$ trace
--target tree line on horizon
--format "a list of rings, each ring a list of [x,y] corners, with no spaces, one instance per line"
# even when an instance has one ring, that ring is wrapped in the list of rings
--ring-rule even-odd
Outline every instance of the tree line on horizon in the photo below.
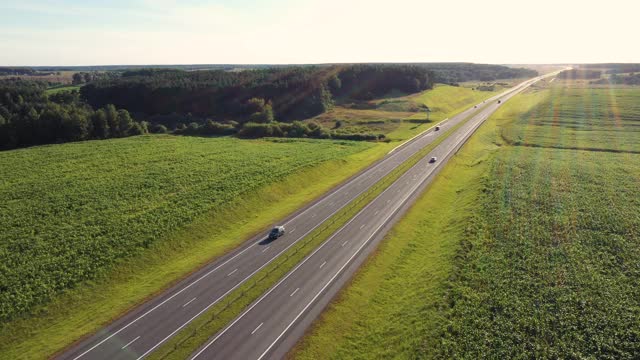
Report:
[[[47,95],[45,85],[25,80],[15,79],[0,81],[0,148],[5,149],[35,145],[138,135],[148,132],[193,135],[233,135],[253,138],[267,136],[333,138],[357,140],[382,140],[385,136],[380,134],[351,134],[338,130],[326,129],[315,123],[300,122],[331,109],[336,102],[370,100],[395,91],[409,94],[432,88],[436,80],[454,82],[491,78],[532,76],[531,70],[507,68],[503,66],[467,64],[435,64],[437,71],[420,64],[355,64],[327,66],[290,66],[238,71],[211,70],[203,71],[188,71],[173,69],[135,69],[122,72],[92,73],[80,72],[73,76],[77,83],[87,83],[78,91],[65,91]]]

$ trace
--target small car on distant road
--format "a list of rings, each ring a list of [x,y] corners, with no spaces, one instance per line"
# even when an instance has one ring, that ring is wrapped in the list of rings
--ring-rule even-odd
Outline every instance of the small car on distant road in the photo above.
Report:
[[[440,126],[436,126],[435,129],[435,131],[439,131],[440,130]]]
[[[285,230],[284,226],[275,226],[270,232],[268,236],[269,240],[274,240],[284,235],[285,234]]]
[[[431,160],[430,158],[429,163],[435,163],[437,161],[437,157],[431,157]]]

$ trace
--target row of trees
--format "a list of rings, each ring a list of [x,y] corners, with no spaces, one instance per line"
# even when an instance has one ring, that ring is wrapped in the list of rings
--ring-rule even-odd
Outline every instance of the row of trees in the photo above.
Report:
[[[619,75],[614,73],[608,78],[604,78],[596,81],[592,81],[591,83],[598,84],[604,84],[625,85],[640,85],[640,73],[631,73],[627,75]]]
[[[18,80],[0,82],[0,140],[0,148],[5,149],[35,145],[117,137],[123,137],[141,134],[147,132],[146,123],[134,121],[127,110],[122,109],[118,110],[110,104],[94,111],[91,107],[80,102],[78,93],[60,93],[47,98],[43,84]]]
[[[72,85],[79,85],[91,82],[93,81],[109,79],[114,79],[120,77],[120,74],[117,72],[77,72],[72,75]]]
[[[598,79],[603,75],[601,70],[577,69],[572,69],[570,70],[566,70],[561,72],[558,76],[558,78],[563,79],[571,79],[575,80],[580,79]]]
[[[533,77],[538,75],[537,71],[530,69],[509,67],[500,65],[479,64],[469,63],[426,63],[415,65],[426,68],[434,72],[436,82],[443,83],[452,84],[469,81],[481,81],[485,82],[503,79],[507,79]]]
[[[640,72],[640,64],[634,63],[603,63],[599,64],[583,64],[579,65],[580,68],[585,69],[591,69],[600,70],[610,74],[633,73]]]
[[[0,67],[0,75],[7,76],[29,75],[36,75],[38,72],[35,70],[30,68],[22,67]]]

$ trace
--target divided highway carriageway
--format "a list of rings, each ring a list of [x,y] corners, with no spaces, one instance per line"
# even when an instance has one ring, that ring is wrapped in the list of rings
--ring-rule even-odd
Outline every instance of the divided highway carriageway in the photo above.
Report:
[[[192,356],[199,359],[242,359],[279,358],[283,356],[332,297],[349,278],[410,202],[482,122],[499,107],[498,100],[503,102],[541,78],[528,80],[505,92],[463,112],[440,124],[440,131],[428,130],[393,151],[382,159],[282,222],[288,232],[275,241],[265,242],[266,233],[250,240],[235,250],[204,267],[157,297],[139,306],[92,336],[80,342],[58,356],[59,359],[141,359],[148,355],[214,305],[219,302],[332,216],[417,152],[449,129],[463,124],[421,160],[393,183],[270,289]],[[436,163],[429,163],[429,157],[438,157]]]

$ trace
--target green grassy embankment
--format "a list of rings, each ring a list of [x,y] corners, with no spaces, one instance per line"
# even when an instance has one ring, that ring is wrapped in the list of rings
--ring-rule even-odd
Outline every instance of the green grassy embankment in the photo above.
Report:
[[[347,287],[343,290],[290,355],[294,358],[306,359],[325,358],[339,359],[358,358],[408,358],[423,357],[422,351],[426,344],[437,342],[439,337],[439,326],[444,320],[442,309],[447,279],[452,275],[455,255],[469,220],[478,210],[478,200],[482,193],[482,177],[488,172],[490,160],[499,148],[494,142],[497,137],[495,125],[502,119],[512,117],[522,109],[530,108],[545,97],[545,92],[517,96],[504,105],[488,122],[483,125],[447,165],[407,214],[392,230]]]
[[[248,141],[229,138],[199,138],[164,136],[145,136],[132,138],[37,147],[0,153],[0,168],[12,170],[0,174],[0,216],[4,228],[0,235],[2,290],[0,301],[2,320],[0,335],[0,358],[44,358],[78,338],[92,331],[206,262],[228,251],[250,236],[293,211],[367,165],[388,151],[386,144],[312,140],[280,140]]]
[[[117,146],[113,147],[110,142],[96,142],[37,148],[5,153],[4,166],[16,169],[15,176],[2,179],[4,194],[0,195],[8,200],[3,216],[11,229],[1,238],[4,249],[23,248],[25,253],[35,254],[31,260],[5,252],[5,279],[13,291],[4,293],[2,333],[0,337],[0,353],[13,357],[44,357],[83,335],[91,332],[129,308],[158,292],[196,267],[236,246],[240,242],[227,240],[246,238],[320,194],[386,153],[394,144],[377,144],[368,150],[349,155],[346,161],[334,160],[327,154],[322,165],[288,175],[284,170],[285,182],[266,186],[264,172],[256,178],[243,173],[239,175],[246,182],[234,184],[234,189],[228,193],[222,181],[198,167],[213,158],[202,147],[207,145],[184,144],[174,165],[160,154],[176,152],[176,146],[143,149],[142,157],[128,147],[128,140],[112,140]],[[205,198],[219,195],[236,197],[240,189],[250,190],[230,207],[228,203],[218,208]],[[21,175],[29,181],[14,194],[10,194]],[[197,165],[183,158],[194,149],[199,156]],[[225,229],[226,239],[218,239],[211,229]],[[95,151],[116,155],[114,159],[103,161]],[[261,161],[260,170],[284,167]],[[20,237],[33,237],[35,241],[29,245],[19,242]],[[232,177],[238,174],[226,168],[218,172]],[[298,177],[325,181],[301,183]],[[185,172],[192,183],[183,184]],[[243,187],[249,183],[266,187]],[[250,161],[243,164],[251,168],[256,164]],[[219,155],[222,149],[207,149]],[[23,276],[34,268],[34,276]],[[31,201],[22,201],[31,193]],[[287,157],[277,153],[278,160]],[[41,179],[54,180],[44,184]],[[97,178],[109,172],[103,180]]]
[[[240,314],[245,308],[271,287],[295,266],[357,213],[403,174],[460,127],[465,124],[463,122],[445,132],[433,142],[416,153],[345,207],[332,216],[320,227],[312,232],[276,260],[255,275],[251,279],[228,295],[226,299],[216,304],[183,329],[149,356],[150,359],[165,360],[177,360],[186,358],[204,344],[207,340]],[[466,118],[465,121],[473,117],[475,113]]]
[[[459,87],[441,84],[437,84],[434,89],[411,95],[389,97],[373,100],[357,106],[350,104],[337,105],[331,110],[312,119],[329,128],[334,127],[336,121],[340,120],[342,124],[341,128],[354,132],[364,132],[383,133],[393,141],[403,141],[430,127],[435,123],[452,116],[502,91],[479,91],[473,90],[469,87]],[[426,118],[425,112],[419,109],[419,105],[428,105],[432,111],[430,115],[430,122],[424,122]]]
[[[393,231],[352,282],[334,302],[292,354],[295,358],[564,358],[633,359],[640,351],[640,236],[640,186],[640,140],[638,132],[640,89],[569,88],[554,83],[554,89],[520,95],[509,101],[474,135]]]

